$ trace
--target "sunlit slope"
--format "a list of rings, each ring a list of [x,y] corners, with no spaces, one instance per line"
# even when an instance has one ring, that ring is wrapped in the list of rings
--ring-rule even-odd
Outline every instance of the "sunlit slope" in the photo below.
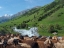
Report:
[[[59,24],[64,25],[64,8],[60,8],[59,10],[55,12],[50,16],[49,16],[41,21],[40,22],[39,24],[42,24],[40,23],[48,25],[51,24]]]
[[[48,32],[48,29],[50,25],[54,25],[55,27],[56,24],[60,24],[58,25],[62,26],[62,30],[58,30],[58,35],[60,36],[64,35],[64,8],[60,8],[59,10],[55,12],[50,16],[49,16],[38,23],[38,25],[45,27],[41,29],[42,28],[38,28],[40,29],[40,34],[43,34],[44,36],[44,34],[48,35],[50,33],[46,33]],[[42,33],[41,31],[42,29]],[[44,32],[45,33],[43,33],[43,32]]]

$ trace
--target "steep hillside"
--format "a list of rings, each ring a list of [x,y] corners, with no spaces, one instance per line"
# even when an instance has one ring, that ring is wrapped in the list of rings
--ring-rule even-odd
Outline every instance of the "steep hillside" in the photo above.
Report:
[[[63,34],[64,30],[64,18],[63,20],[64,16],[64,1],[62,0],[58,0],[60,1],[56,0],[50,4],[46,5],[45,6],[36,8],[36,7],[23,14],[18,17],[16,17],[16,18],[11,20],[8,22],[1,24],[0,25],[0,30],[1,34],[2,32],[6,33],[10,33],[8,32],[13,33],[15,32],[12,30],[12,27],[16,26],[18,29],[25,28],[23,29],[28,29],[28,27],[36,27],[34,26],[38,27],[38,31],[40,35],[44,35],[48,36],[49,35],[53,35],[50,33],[57,32],[58,34],[58,36],[63,36],[64,32]]]

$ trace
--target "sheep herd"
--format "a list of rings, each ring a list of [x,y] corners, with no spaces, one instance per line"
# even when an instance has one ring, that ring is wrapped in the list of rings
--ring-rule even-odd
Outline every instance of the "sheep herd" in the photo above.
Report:
[[[28,37],[28,35],[23,36],[19,34],[7,34],[5,35],[0,35],[0,48],[64,48],[64,37],[51,36],[53,37],[49,36],[50,37],[43,36],[35,37],[37,36]]]

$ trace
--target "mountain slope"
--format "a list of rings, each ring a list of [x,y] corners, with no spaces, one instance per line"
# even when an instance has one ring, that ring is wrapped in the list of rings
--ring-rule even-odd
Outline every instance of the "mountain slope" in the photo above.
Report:
[[[30,10],[31,9],[26,9],[28,10],[24,10],[17,13],[13,15],[10,15],[6,14],[0,17],[0,23],[3,23],[15,18],[23,14],[24,14]]]
[[[63,36],[64,32],[63,34],[64,30],[64,18],[63,20],[64,16],[64,5],[63,0],[60,1],[62,2],[58,2],[61,0],[58,1],[56,0],[50,4],[46,5],[42,7],[34,8],[23,14],[18,17],[17,17],[13,19],[8,22],[1,24],[0,25],[0,30],[1,28],[0,33],[3,29],[5,33],[5,31],[8,32],[13,33],[13,30],[11,28],[15,26],[20,29],[21,28],[29,29],[28,28],[28,27],[32,27],[37,26],[38,27],[38,31],[40,35],[48,35],[46,36],[51,35],[52,35],[51,32],[58,32],[58,36]],[[50,29],[51,27],[52,25],[52,29]],[[5,28],[6,26],[6,30]]]

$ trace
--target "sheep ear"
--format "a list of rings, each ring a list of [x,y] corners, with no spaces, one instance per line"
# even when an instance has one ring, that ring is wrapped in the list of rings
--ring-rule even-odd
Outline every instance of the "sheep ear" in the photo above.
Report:
[[[49,39],[49,44],[51,44],[51,41]]]

